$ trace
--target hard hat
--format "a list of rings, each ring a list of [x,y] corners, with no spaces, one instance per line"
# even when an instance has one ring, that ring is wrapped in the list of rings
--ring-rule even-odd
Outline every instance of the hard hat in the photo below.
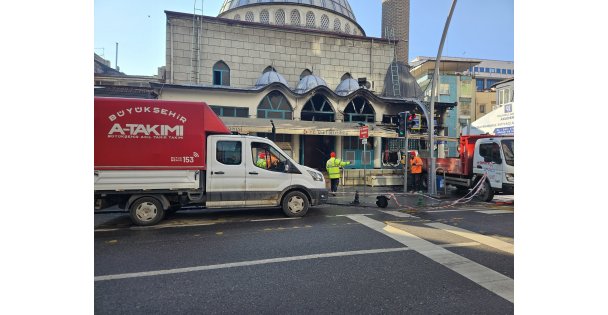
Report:
[[[259,158],[264,159],[265,158],[265,154],[266,153],[262,152],[259,154]]]
[[[335,152],[331,152],[330,155],[330,157],[334,157],[335,159],[336,155]]]

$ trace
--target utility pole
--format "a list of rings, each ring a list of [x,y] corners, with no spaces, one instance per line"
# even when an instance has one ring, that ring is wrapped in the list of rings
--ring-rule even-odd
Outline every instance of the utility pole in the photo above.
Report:
[[[453,0],[451,8],[445,24],[442,36],[435,63],[435,66],[432,84],[430,111],[430,120],[428,121],[429,133],[430,156],[431,160],[429,171],[429,181],[428,186],[429,190],[428,193],[432,195],[436,194],[436,159],[434,151],[435,139],[434,133],[435,125],[434,121],[435,113],[435,96],[439,81],[439,66],[443,47],[453,12],[455,8],[457,0]]]

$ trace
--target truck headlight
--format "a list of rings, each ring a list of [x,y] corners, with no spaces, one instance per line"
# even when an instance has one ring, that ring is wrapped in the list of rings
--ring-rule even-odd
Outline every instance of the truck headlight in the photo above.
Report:
[[[315,181],[324,181],[323,175],[321,173],[309,170],[307,170],[308,172],[312,177]]]
[[[505,174],[507,181],[512,182],[514,182],[514,174],[510,173],[505,173]]]

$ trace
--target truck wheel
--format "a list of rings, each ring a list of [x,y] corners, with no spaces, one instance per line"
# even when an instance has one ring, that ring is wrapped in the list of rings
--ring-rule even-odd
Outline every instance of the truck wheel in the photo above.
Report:
[[[130,218],[136,225],[145,226],[155,225],[163,219],[164,215],[164,210],[160,201],[155,198],[151,197],[143,197],[138,199],[131,205],[130,210]]]
[[[283,199],[282,204],[282,208],[285,214],[289,217],[300,217],[304,216],[307,212],[309,207],[309,203],[307,198],[302,192],[296,191],[292,191],[287,194]]]
[[[476,196],[477,199],[481,201],[489,202],[493,199],[494,195],[494,191],[492,190],[491,186],[487,180],[481,185],[481,187]]]

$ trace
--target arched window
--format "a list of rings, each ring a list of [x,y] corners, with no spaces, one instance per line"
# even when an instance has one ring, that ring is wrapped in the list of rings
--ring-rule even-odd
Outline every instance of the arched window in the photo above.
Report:
[[[316,94],[310,99],[307,102],[302,109],[301,120],[306,121],[327,121],[331,122],[335,121],[335,113],[330,103],[327,98],[320,94]]]
[[[253,12],[249,11],[248,11],[245,16],[245,21],[249,22],[253,22],[254,20],[254,16]]]
[[[321,18],[321,29],[326,30],[328,29],[329,25],[329,19],[327,15],[323,14]]]
[[[275,16],[275,24],[278,25],[284,25],[285,23],[285,14],[284,10],[280,9],[276,11]]]
[[[241,19],[241,18],[240,14],[236,14],[234,17],[234,20],[240,21]]]
[[[345,24],[345,33],[350,34],[350,26],[347,22],[347,24]]]
[[[215,85],[230,86],[230,69],[227,64],[222,61],[219,61],[213,65],[213,84]]]
[[[334,21],[334,31],[340,32],[341,30],[341,24],[340,20],[336,18]]]
[[[291,25],[298,26],[300,25],[300,15],[299,11],[294,9],[294,10],[291,11]]]
[[[311,75],[312,75],[312,73],[309,69],[305,69],[301,74],[300,76],[300,80],[306,76]]]
[[[257,113],[257,118],[284,119],[291,120],[293,116],[293,111],[289,102],[285,96],[281,92],[277,91],[272,91],[262,99],[258,106]]]
[[[373,108],[369,102],[365,98],[361,97],[357,97],[348,103],[344,111],[344,122],[366,122],[373,123],[375,120],[375,112]]]
[[[341,76],[341,81],[343,81],[347,79],[351,79],[352,78],[351,74],[347,72],[348,73],[343,74],[342,78]]]
[[[269,14],[268,10],[265,9],[260,12],[260,22],[262,23],[269,24]]]
[[[316,21],[314,13],[312,11],[308,11],[306,15],[306,27],[311,28],[315,28],[315,25]]]

